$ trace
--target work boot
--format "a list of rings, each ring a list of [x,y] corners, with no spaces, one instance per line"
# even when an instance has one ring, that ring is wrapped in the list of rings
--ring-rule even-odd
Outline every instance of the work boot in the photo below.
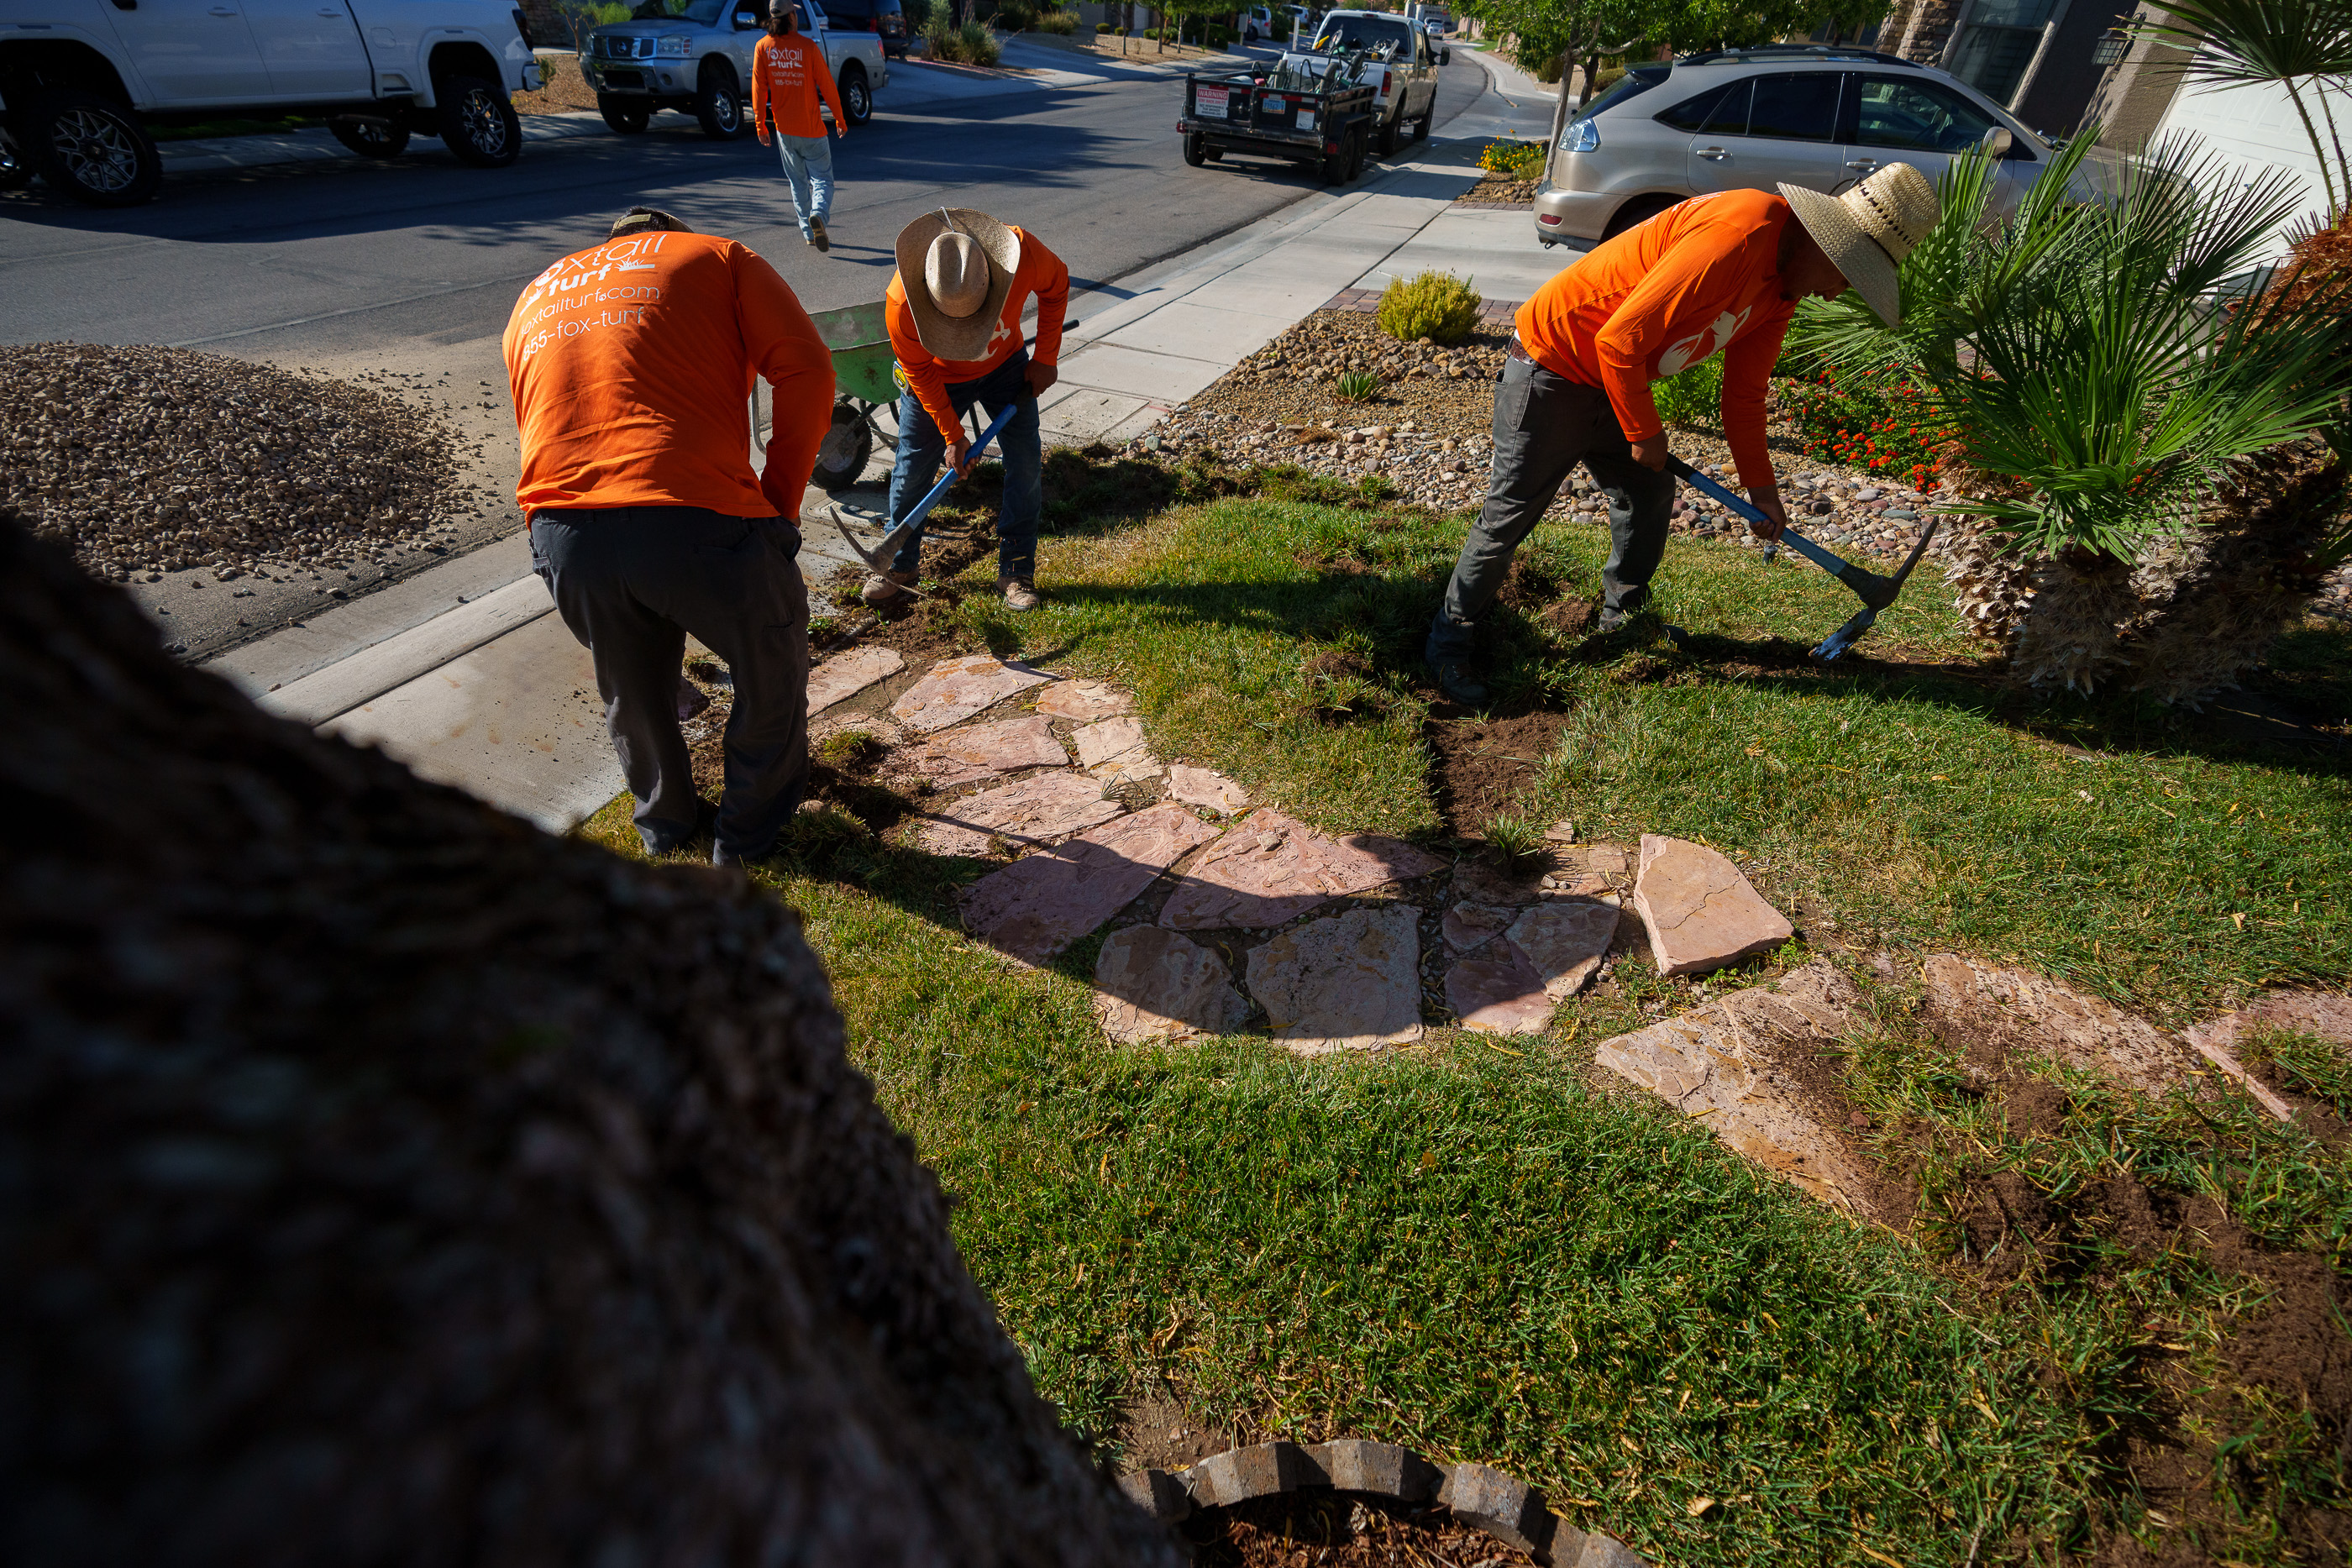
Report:
[[[999,589],[1007,609],[1015,612],[1029,612],[1039,607],[1043,601],[1031,580],[1018,578],[1000,579]]]
[[[769,858],[775,852],[773,844],[756,852],[748,852],[736,850],[722,843],[714,842],[710,862],[714,867],[744,869],[760,861]]]
[[[820,217],[812,219],[809,243],[821,252],[829,252],[830,246],[825,221]]]
[[[860,597],[866,605],[877,609],[888,608],[913,597],[908,591],[917,582],[917,572],[892,570],[870,575],[863,585]]]
[[[1622,631],[1631,623],[1632,614],[1621,609],[1604,607],[1593,624],[1591,634],[1595,636],[1611,636]]]
[[[1477,707],[1487,700],[1487,688],[1476,678],[1469,662],[1464,658],[1432,661],[1430,666],[1439,687],[1446,697],[1465,706]]]

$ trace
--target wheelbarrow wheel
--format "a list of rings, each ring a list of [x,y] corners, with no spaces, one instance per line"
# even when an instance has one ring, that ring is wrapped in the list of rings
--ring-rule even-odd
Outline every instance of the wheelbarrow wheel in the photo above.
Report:
[[[830,426],[821,444],[812,477],[814,483],[828,493],[838,492],[857,484],[871,455],[876,437],[866,414],[846,399],[835,404]]]

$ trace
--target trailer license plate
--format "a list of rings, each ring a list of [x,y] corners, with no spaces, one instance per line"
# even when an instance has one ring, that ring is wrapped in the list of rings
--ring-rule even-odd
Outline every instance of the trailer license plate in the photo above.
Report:
[[[1196,113],[1204,116],[1227,117],[1229,113],[1229,89],[1202,87],[1196,90]]]
[[[1301,108],[1297,118],[1297,127],[1299,131],[1310,132],[1316,130],[1317,115],[1315,110]]]

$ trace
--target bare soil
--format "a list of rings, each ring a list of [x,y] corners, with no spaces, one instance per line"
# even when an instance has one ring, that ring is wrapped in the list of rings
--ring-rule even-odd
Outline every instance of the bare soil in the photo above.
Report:
[[[1458,836],[1480,836],[1496,815],[1522,810],[1535,784],[1542,759],[1553,749],[1569,716],[1564,712],[1540,710],[1481,723],[1433,718],[1425,732],[1434,756],[1432,789],[1444,821]]]
[[[1316,1490],[1276,1496],[1199,1512],[1179,1528],[1181,1536],[1202,1568],[1518,1568],[1536,1560],[1439,1508],[1420,1509],[1372,1495]]]
[[[576,57],[541,57],[543,83],[541,92],[518,92],[511,95],[511,102],[519,114],[565,113],[596,110],[595,92],[586,83]]]

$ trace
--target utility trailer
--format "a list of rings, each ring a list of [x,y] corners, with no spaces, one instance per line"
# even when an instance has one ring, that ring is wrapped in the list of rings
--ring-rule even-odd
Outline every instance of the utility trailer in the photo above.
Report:
[[[1227,153],[1277,159],[1320,169],[1325,183],[1338,184],[1355,179],[1363,166],[1373,121],[1377,89],[1359,82],[1346,57],[1286,54],[1270,75],[1261,70],[1213,76],[1187,73],[1182,117],[1179,123],[1186,162],[1194,166],[1220,160]]]

